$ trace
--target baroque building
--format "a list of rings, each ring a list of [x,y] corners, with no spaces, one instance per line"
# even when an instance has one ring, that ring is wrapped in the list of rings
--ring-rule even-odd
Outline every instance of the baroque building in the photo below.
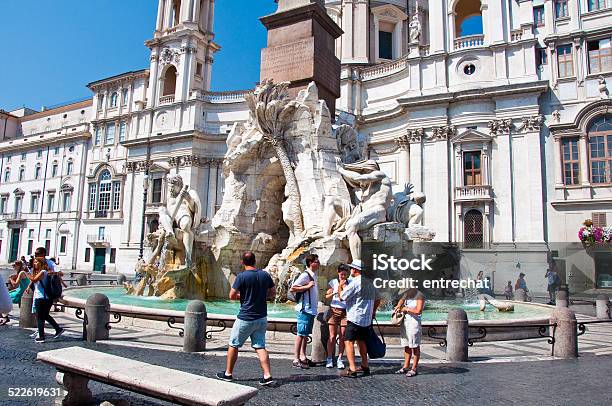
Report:
[[[573,290],[612,287],[612,255],[608,249],[585,249],[577,238],[578,229],[587,217],[604,227],[612,222],[612,106],[606,81],[612,77],[612,0],[326,0],[326,11],[344,32],[334,46],[342,65],[341,95],[336,104],[336,120],[353,123],[368,146],[369,157],[377,160],[400,192],[409,183],[427,195],[423,224],[437,231],[436,241],[459,243],[475,274],[480,268],[493,279],[497,292],[524,271],[531,291],[545,291],[545,268],[555,265]],[[11,135],[3,139],[0,207],[3,211],[0,263],[9,262],[13,252],[25,253],[30,229],[44,231],[34,234],[36,243],[43,242],[47,224],[52,228],[51,251],[66,267],[130,272],[141,251],[143,209],[145,233],[157,229],[156,211],[164,196],[166,174],[178,173],[201,194],[205,218],[212,218],[222,197],[221,161],[226,148],[226,136],[234,123],[249,119],[243,91],[210,92],[214,53],[220,49],[213,35],[214,0],[159,0],[154,37],[145,43],[151,52],[149,68],[91,82],[92,100],[39,113],[29,111],[1,113],[0,130]],[[20,151],[25,151],[29,169],[49,164],[35,155],[40,144],[54,152],[56,142],[80,150],[72,165],[83,169],[53,185],[58,194],[66,184],[72,186],[74,217],[62,211],[49,216],[43,211],[31,219],[14,209],[19,187],[23,192],[22,204],[39,189],[42,200],[49,186],[41,186],[32,179],[18,185]],[[38,132],[50,116],[52,125],[39,138],[29,136],[34,126]],[[72,122],[85,109],[85,119],[72,134]],[[52,216],[66,220],[63,235],[59,223],[49,223]],[[66,252],[61,250],[62,236],[66,236]]]

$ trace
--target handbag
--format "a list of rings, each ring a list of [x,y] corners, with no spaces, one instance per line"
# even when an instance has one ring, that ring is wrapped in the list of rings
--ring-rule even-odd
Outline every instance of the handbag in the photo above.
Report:
[[[393,313],[391,320],[391,324],[394,326],[400,326],[403,324],[405,316],[405,313],[402,312],[398,310]]]
[[[377,320],[374,319],[378,328],[380,335],[380,339],[374,329],[372,324],[369,328],[368,335],[366,341],[367,352],[370,359],[374,359],[383,358],[386,353],[386,344],[381,330]]]

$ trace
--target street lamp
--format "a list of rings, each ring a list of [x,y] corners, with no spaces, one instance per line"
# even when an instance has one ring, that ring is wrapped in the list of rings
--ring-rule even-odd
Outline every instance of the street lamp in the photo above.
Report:
[[[142,217],[141,232],[139,254],[139,260],[143,260],[144,248],[145,229],[146,215],[146,207],[147,199],[149,184],[149,178],[148,161],[145,170],[145,174],[143,178],[143,200]]]

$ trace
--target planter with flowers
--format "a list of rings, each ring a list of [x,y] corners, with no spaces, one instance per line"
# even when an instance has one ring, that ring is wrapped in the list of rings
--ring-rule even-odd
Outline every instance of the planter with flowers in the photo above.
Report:
[[[585,247],[590,247],[596,245],[603,245],[607,246],[612,244],[612,227],[595,227],[591,219],[587,219],[583,224],[578,233],[578,237]]]

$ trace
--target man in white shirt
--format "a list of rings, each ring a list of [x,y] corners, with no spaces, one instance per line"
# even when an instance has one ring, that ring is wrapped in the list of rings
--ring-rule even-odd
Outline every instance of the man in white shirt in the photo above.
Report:
[[[349,364],[349,369],[344,372],[343,376],[348,377],[357,377],[358,370],[356,366],[354,345],[357,344],[361,358],[361,371],[364,376],[370,375],[366,343],[370,327],[377,308],[380,303],[380,295],[370,280],[362,277],[361,272],[362,272],[361,261],[354,261],[350,264],[352,280],[349,285],[345,287],[339,287],[338,294],[341,300],[346,302],[347,308],[347,325],[345,337],[345,348],[346,354]]]
[[[313,327],[318,308],[318,286],[316,273],[320,267],[320,263],[317,255],[312,254],[306,257],[306,270],[295,280],[290,289],[299,299],[295,307],[297,322],[297,329],[294,347],[294,357],[293,366],[297,368],[306,369],[313,365],[311,361],[306,356],[307,337],[312,334]]]

